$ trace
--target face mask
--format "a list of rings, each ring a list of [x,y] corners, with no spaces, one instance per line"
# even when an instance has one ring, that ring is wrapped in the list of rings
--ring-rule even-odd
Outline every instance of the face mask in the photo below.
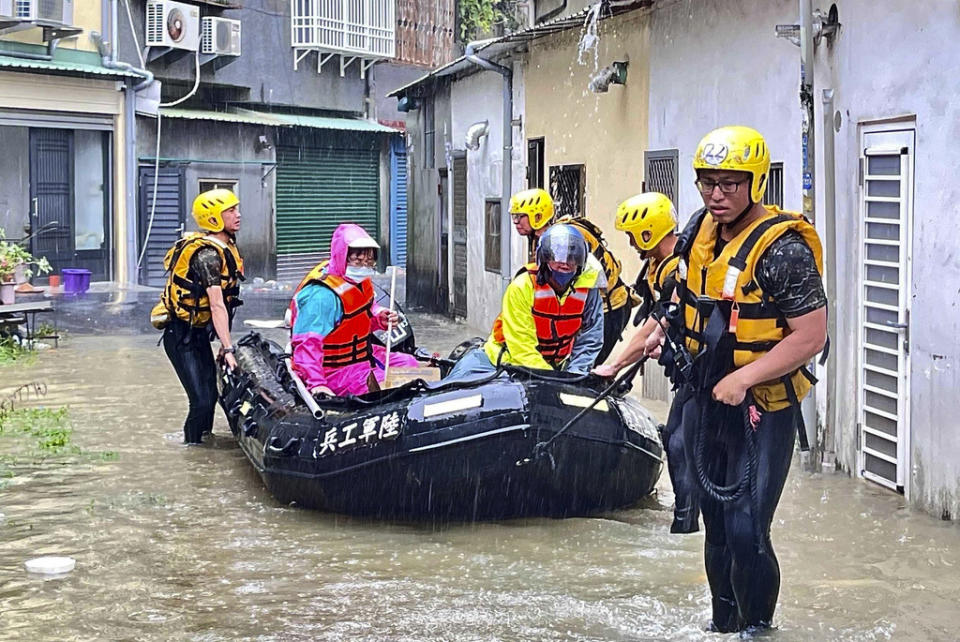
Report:
[[[575,272],[564,273],[553,270],[551,278],[554,284],[558,286],[561,291],[565,290],[576,275]]]
[[[373,277],[376,273],[375,269],[370,267],[354,266],[347,266],[345,270],[345,278],[355,283],[359,282],[367,278]]]

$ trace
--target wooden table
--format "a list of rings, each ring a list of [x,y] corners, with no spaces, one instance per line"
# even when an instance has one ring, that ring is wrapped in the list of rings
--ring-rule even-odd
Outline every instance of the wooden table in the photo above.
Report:
[[[17,325],[25,323],[27,330],[26,340],[31,341],[38,339],[53,339],[58,347],[59,334],[36,336],[36,315],[40,313],[53,312],[54,308],[51,299],[40,300],[6,305],[0,305],[0,325]]]

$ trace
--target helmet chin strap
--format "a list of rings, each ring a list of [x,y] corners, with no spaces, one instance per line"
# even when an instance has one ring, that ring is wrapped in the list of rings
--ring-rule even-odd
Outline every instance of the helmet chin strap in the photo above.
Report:
[[[723,225],[723,227],[729,230],[737,226],[741,221],[753,207],[754,203],[751,201],[749,205],[738,215],[730,222]]]

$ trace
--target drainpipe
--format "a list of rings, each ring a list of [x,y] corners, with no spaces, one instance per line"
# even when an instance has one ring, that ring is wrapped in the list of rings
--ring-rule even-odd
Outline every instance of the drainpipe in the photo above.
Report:
[[[800,16],[800,41],[801,55],[800,98],[802,109],[802,165],[803,213],[813,224],[815,219],[815,191],[814,187],[815,165],[815,139],[813,94],[814,90],[814,52],[812,0],[799,0]],[[809,396],[802,404],[801,409],[808,436],[810,450],[806,468],[812,472],[819,472],[822,464],[822,456],[819,432],[815,389],[811,389]]]
[[[836,206],[834,128],[833,118],[834,110],[834,89],[823,89],[822,95],[823,111],[823,163],[824,221],[825,225],[828,307],[828,336],[837,341],[837,269],[836,238]],[[824,455],[835,460],[837,427],[839,422],[835,414],[839,388],[837,380],[837,350],[831,350],[828,355],[827,376],[826,424],[824,434],[823,447]]]
[[[504,292],[511,281],[511,221],[509,213],[509,205],[512,187],[512,150],[513,73],[511,69],[479,57],[475,52],[476,47],[490,41],[475,41],[468,44],[465,51],[465,59],[487,71],[493,71],[503,76],[502,123],[502,138],[503,142],[502,169],[501,224],[501,267],[502,289]]]
[[[137,165],[136,138],[136,93],[150,85],[154,80],[154,75],[148,70],[136,68],[128,63],[117,60],[118,44],[116,36],[118,32],[118,21],[117,0],[111,0],[110,19],[110,32],[115,35],[108,47],[100,33],[92,32],[91,37],[97,45],[101,58],[102,65],[107,68],[134,74],[142,80],[136,83],[128,79],[124,87],[124,119],[125,169],[124,180],[125,208],[124,214],[125,226],[123,260],[118,261],[117,282],[129,286],[135,286],[138,281],[136,270],[137,245],[136,204]]]

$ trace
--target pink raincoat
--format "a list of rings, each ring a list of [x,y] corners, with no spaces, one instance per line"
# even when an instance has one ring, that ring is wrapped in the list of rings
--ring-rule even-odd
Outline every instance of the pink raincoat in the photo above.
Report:
[[[343,306],[334,291],[322,284],[312,283],[301,289],[293,298],[290,305],[292,334],[291,340],[293,368],[309,390],[317,386],[326,386],[338,395],[368,393],[367,379],[372,370],[378,382],[382,384],[384,377],[385,348],[371,343],[371,348],[376,364],[359,363],[346,366],[328,367],[323,366],[323,340],[342,320]],[[325,269],[326,274],[343,277],[345,273],[347,252],[350,245],[359,239],[370,237],[363,228],[354,224],[340,224],[333,234],[330,251],[330,259]],[[391,352],[390,367],[414,367],[419,364],[413,356],[403,353]],[[371,331],[386,329],[379,319],[379,313],[385,309],[374,302],[372,309]]]

